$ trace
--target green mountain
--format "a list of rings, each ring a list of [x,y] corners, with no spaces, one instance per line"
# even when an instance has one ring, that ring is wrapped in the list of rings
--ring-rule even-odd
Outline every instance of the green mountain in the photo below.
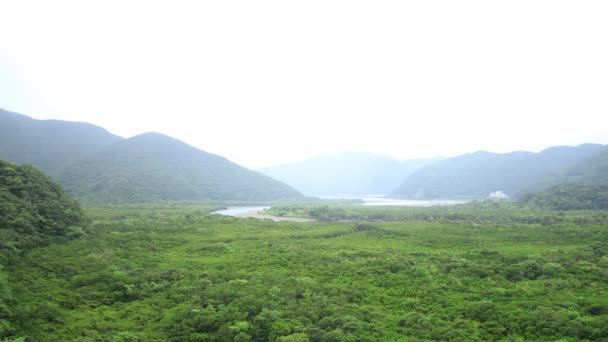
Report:
[[[267,175],[287,183],[306,195],[317,196],[356,196],[388,193],[397,187],[403,179],[404,175],[408,175],[425,165],[439,159],[410,160],[402,161],[383,156],[362,152],[344,152],[340,153],[320,155],[302,162],[264,168],[257,170]]]
[[[29,164],[18,164],[0,160],[0,257],[13,254],[23,248],[29,248],[42,245],[52,236],[77,236],[81,235],[88,222],[85,218],[78,203],[70,196],[64,193],[62,187],[41,171]]]
[[[606,146],[596,144],[584,144],[576,147],[561,146],[549,148],[538,153],[526,152],[521,151],[501,154],[481,151],[443,160],[420,169],[412,174],[393,192],[393,196],[405,198],[485,198],[492,192],[501,191],[512,197],[518,197],[526,193],[543,190],[555,185],[585,178],[585,181],[592,181],[602,175],[600,159],[606,160],[605,154]],[[577,171],[579,175],[575,177]]]
[[[51,176],[56,177],[60,174],[68,163],[80,157],[123,139],[100,127],[86,123],[52,120],[38,120],[19,114],[0,109],[0,159],[8,160],[18,163],[30,163],[42,169]]]
[[[233,163],[222,157],[199,150],[175,139],[155,133],[145,134],[128,139],[114,135],[102,128],[91,124],[56,120],[38,120],[19,114],[0,109],[0,158],[18,163],[30,163],[42,169],[62,184],[71,194],[92,202],[109,202],[164,200],[268,200],[301,196],[296,190],[282,183]]]
[[[53,241],[82,236],[89,227],[89,221],[84,215],[78,203],[63,191],[60,185],[38,169],[28,164],[19,165],[11,162],[0,160],[0,339],[6,341],[5,337],[12,341],[11,336],[19,320],[11,311],[16,301],[12,294],[12,284],[8,276],[4,271],[3,266],[17,261],[23,255],[21,251],[46,245]]]
[[[125,202],[159,200],[268,200],[297,197],[301,196],[295,189],[269,177],[237,165],[223,157],[202,151],[173,138],[157,133],[147,133],[121,141],[80,159],[74,162],[60,175],[59,179],[69,192],[80,198],[94,202]]]
[[[608,209],[608,184],[595,184],[573,183],[568,183],[555,186],[544,191],[527,194],[518,200],[520,204],[543,209],[556,210],[604,210]]]

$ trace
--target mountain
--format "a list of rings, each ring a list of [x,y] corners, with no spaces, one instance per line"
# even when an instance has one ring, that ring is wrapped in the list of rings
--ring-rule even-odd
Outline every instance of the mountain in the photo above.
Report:
[[[572,180],[588,183],[608,183],[608,146],[604,146],[598,153],[579,162],[569,171],[568,175]]]
[[[363,152],[345,152],[341,153],[321,155],[302,162],[264,168],[257,170],[267,175],[287,183],[306,195],[329,196],[357,196],[375,194],[385,194],[393,190],[405,177],[424,165],[437,160],[432,159],[401,161],[387,157]]]
[[[481,151],[443,160],[420,169],[412,174],[393,192],[393,196],[407,198],[486,198],[490,192],[501,191],[512,197],[518,197],[526,193],[542,190],[558,184],[573,181],[576,171],[580,174],[578,178],[585,177],[587,181],[592,181],[595,176],[591,175],[590,165],[596,162],[606,147],[598,144],[584,144],[576,147],[562,146],[549,148],[538,153],[520,151],[501,154]],[[603,164],[599,163],[598,168]]]
[[[180,141],[157,133],[147,133],[126,140],[92,124],[57,120],[38,120],[19,114],[0,109],[0,158],[18,163],[30,163],[42,169],[63,185],[71,194],[91,202],[111,202],[165,200],[204,200],[208,199],[229,200],[268,200],[301,196],[296,190],[280,182],[231,162],[222,157],[199,150]]]
[[[4,265],[12,264],[21,258],[25,250],[43,246],[55,241],[78,237],[86,233],[90,226],[90,221],[85,216],[78,202],[64,192],[62,187],[41,171],[30,164],[23,164],[19,165],[11,162],[0,160],[0,338],[4,341],[15,338],[20,339],[13,335],[14,329],[18,324],[18,315],[8,308],[16,303],[13,294],[14,284],[7,276],[3,269]]]
[[[38,120],[19,114],[0,109],[0,159],[8,160],[18,163],[30,163],[40,168],[53,177],[57,177],[68,163],[80,157],[123,139],[100,127],[91,124],[56,120]]]
[[[66,237],[75,237],[83,234],[89,225],[78,203],[70,196],[65,193],[61,186],[41,171],[29,164],[18,164],[0,160],[0,259],[13,255],[22,249],[35,247],[45,244],[53,237],[59,236]]]
[[[295,189],[269,177],[240,166],[220,156],[205,152],[173,138],[157,133],[146,133],[113,144],[95,153],[86,156],[72,163],[59,177],[66,190],[78,197],[93,202],[123,202],[157,200],[269,200],[285,198],[293,198],[301,196]]]

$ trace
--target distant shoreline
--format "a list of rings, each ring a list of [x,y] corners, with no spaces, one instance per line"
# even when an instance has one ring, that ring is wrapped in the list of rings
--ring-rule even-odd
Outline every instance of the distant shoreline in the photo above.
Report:
[[[237,217],[246,218],[267,219],[275,221],[280,221],[303,222],[313,222],[317,220],[312,219],[303,218],[285,217],[274,216],[272,215],[260,214],[259,211],[250,211],[248,212],[247,212],[236,215]]]

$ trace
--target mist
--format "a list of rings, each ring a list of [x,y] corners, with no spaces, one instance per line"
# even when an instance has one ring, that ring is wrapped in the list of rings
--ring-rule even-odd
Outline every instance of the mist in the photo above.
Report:
[[[352,150],[368,152],[398,159],[414,159],[457,155],[476,151],[507,152],[518,150],[538,152],[550,146],[608,142],[608,83],[608,46],[602,43],[608,32],[606,2],[518,1],[500,4],[477,1],[412,4],[392,1],[375,4],[354,1],[307,2],[306,6],[273,1],[212,4],[189,3],[171,4],[140,2],[106,2],[92,6],[73,1],[46,3],[22,1],[0,5],[0,107],[40,118],[90,122],[126,138],[150,131],[160,132],[252,168],[302,161],[321,154]]]

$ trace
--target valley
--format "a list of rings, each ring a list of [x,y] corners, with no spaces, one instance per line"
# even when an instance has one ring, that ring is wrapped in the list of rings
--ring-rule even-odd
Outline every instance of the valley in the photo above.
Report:
[[[411,161],[398,161],[368,154],[346,153],[270,170],[254,171],[160,133],[147,133],[124,139],[87,124],[38,121],[12,113],[0,112],[4,132],[22,132],[0,138],[0,168],[0,339],[7,342],[32,341],[441,341],[608,340],[608,189],[606,185],[605,145],[587,144],[574,147],[556,147],[537,153],[522,152],[503,154],[480,152],[449,158]],[[50,134],[57,126],[80,132],[79,139],[95,138],[75,150],[72,141]],[[365,193],[388,193],[373,198]]]
[[[480,0],[392,1],[47,1],[0,1],[0,342],[608,342],[608,28],[608,1],[484,1]]]

